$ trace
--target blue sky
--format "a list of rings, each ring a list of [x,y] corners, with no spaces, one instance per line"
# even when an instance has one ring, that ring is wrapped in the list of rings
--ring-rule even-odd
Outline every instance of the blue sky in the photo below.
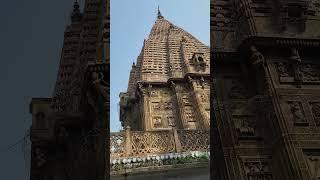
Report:
[[[121,125],[119,119],[119,92],[125,92],[127,88],[130,69],[133,62],[136,62],[136,59],[139,54],[143,44],[143,40],[147,38],[156,19],[157,15],[157,10],[158,4],[162,14],[166,19],[190,33],[205,44],[209,46],[210,42],[210,0],[111,0],[111,40],[110,45],[111,73],[110,104],[111,102],[110,117],[110,127],[112,132],[121,130]]]

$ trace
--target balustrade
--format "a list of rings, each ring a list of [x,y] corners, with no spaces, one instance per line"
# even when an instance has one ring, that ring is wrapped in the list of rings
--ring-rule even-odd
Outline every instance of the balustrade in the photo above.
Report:
[[[124,131],[115,133],[110,133],[110,153],[111,159],[114,159],[128,157],[136,157],[157,154],[162,154],[175,153],[195,151],[209,151],[209,131],[199,130],[178,130],[174,129],[170,130],[148,131],[131,131],[129,127]]]

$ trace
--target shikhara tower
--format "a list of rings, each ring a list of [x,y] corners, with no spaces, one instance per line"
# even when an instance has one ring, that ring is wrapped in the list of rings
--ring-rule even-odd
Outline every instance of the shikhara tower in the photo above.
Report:
[[[174,128],[179,129],[197,129],[208,130],[210,125],[210,112],[209,99],[210,90],[209,86],[210,66],[210,52],[209,48],[183,29],[176,26],[164,18],[158,8],[158,13],[157,18],[147,39],[143,41],[143,46],[140,54],[137,59],[136,63],[133,63],[130,75],[127,92],[120,94],[120,119],[124,128],[129,127],[133,130],[151,131],[152,130],[166,130]]]
[[[30,138],[32,143],[31,148],[31,159],[30,180],[52,180],[57,179],[61,180],[74,179],[101,179],[108,178],[108,169],[105,162],[109,162],[108,147],[106,140],[109,131],[108,127],[109,121],[109,53],[109,24],[110,20],[109,11],[109,0],[85,0],[83,11],[81,11],[78,1],[74,2],[70,24],[66,27],[58,74],[52,98],[33,98],[30,107],[30,113],[32,113],[32,124]]]
[[[55,112],[78,112],[80,111],[79,107],[81,95],[80,93],[85,71],[87,65],[91,63],[102,62],[107,62],[106,55],[108,50],[106,41],[107,37],[107,28],[105,27],[107,23],[106,8],[102,0],[91,0],[85,2],[83,14],[81,13],[79,3],[75,1],[71,15],[71,23],[67,27],[64,34],[64,39],[57,79],[53,95],[52,108]]]

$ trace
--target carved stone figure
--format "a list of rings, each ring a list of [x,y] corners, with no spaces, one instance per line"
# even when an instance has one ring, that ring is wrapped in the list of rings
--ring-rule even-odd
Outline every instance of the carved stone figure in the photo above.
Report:
[[[161,127],[162,123],[161,117],[159,116],[155,116],[154,118],[153,116],[154,127],[156,128]]]
[[[320,79],[319,73],[318,72],[315,66],[313,66],[310,64],[305,64],[301,65],[301,72],[304,80],[307,81],[319,81]]]
[[[194,113],[189,109],[185,109],[185,113],[184,111],[186,119],[186,120],[192,122],[194,121]]]
[[[161,110],[161,107],[159,102],[152,102],[152,110],[157,111]]]
[[[250,162],[251,163],[247,163],[246,166],[247,170],[249,174],[255,174],[260,172],[261,170],[261,168],[260,163]]]
[[[272,180],[272,175],[271,175],[269,167],[267,163],[265,162],[257,161],[255,162],[245,162],[245,169],[246,175],[247,175],[249,180],[257,180],[255,179],[264,180]]]
[[[191,104],[190,100],[188,96],[184,95],[182,98],[183,105],[191,105]]]
[[[261,68],[262,64],[263,66],[265,62],[264,56],[259,52],[255,46],[251,46],[250,48],[251,54],[250,59],[252,64],[258,68]]]
[[[255,134],[255,124],[252,124],[254,123],[250,121],[245,117],[237,117],[233,118],[235,119],[235,127],[239,133],[240,136],[254,136]]]
[[[93,84],[96,89],[98,94],[102,99],[103,101],[107,101],[109,98],[108,91],[108,87],[109,85],[104,81],[104,77],[103,73],[97,73],[95,72],[92,74]]]
[[[293,117],[294,122],[305,122],[305,117],[303,112],[302,111],[301,106],[299,102],[292,102],[291,105],[291,110]]]
[[[291,54],[290,59],[293,60],[293,64],[294,74],[296,76],[294,76],[296,83],[298,87],[301,87],[301,84],[303,80],[303,73],[301,71],[301,61],[302,61],[299,54],[298,50],[295,48],[291,48]]]
[[[175,125],[175,120],[173,116],[172,115],[168,115],[167,118],[169,127],[170,126],[175,126],[176,124]]]
[[[172,109],[172,102],[164,101],[163,104],[163,108],[164,110],[168,110]]]
[[[284,63],[280,62],[278,63],[277,64],[277,69],[280,77],[288,77],[289,75],[287,67]]]
[[[267,88],[267,82],[265,78],[265,72],[264,68],[265,64],[265,59],[263,55],[257,50],[255,46],[251,46],[250,49],[251,53],[250,60],[254,68],[255,78],[256,90],[258,94],[261,94],[266,93]]]

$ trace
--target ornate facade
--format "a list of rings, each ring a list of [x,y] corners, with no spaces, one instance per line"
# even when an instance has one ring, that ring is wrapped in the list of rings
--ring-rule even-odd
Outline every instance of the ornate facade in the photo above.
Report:
[[[320,46],[320,1],[306,0],[268,0],[264,1],[250,0],[212,0],[211,5],[211,42],[212,76],[213,74],[211,93],[212,98],[211,139],[211,146],[214,153],[211,161],[213,169],[212,176],[217,179],[251,180],[255,179],[264,180],[286,179],[291,180],[307,180],[320,178],[320,166],[319,162],[320,146],[319,110],[320,104],[320,68],[318,51]]]
[[[80,5],[75,1],[73,10],[71,14],[71,22],[67,27],[64,34],[64,39],[59,68],[58,75],[52,98],[33,98],[30,104],[30,112],[32,115],[32,123],[30,139],[32,143],[31,148],[31,167],[30,180],[52,180],[57,179],[61,180],[74,179],[107,179],[108,169],[105,162],[109,162],[109,152],[107,147],[106,140],[109,130],[109,46],[109,24],[110,20],[109,11],[109,1],[105,0],[85,0],[83,13],[80,9]]]

